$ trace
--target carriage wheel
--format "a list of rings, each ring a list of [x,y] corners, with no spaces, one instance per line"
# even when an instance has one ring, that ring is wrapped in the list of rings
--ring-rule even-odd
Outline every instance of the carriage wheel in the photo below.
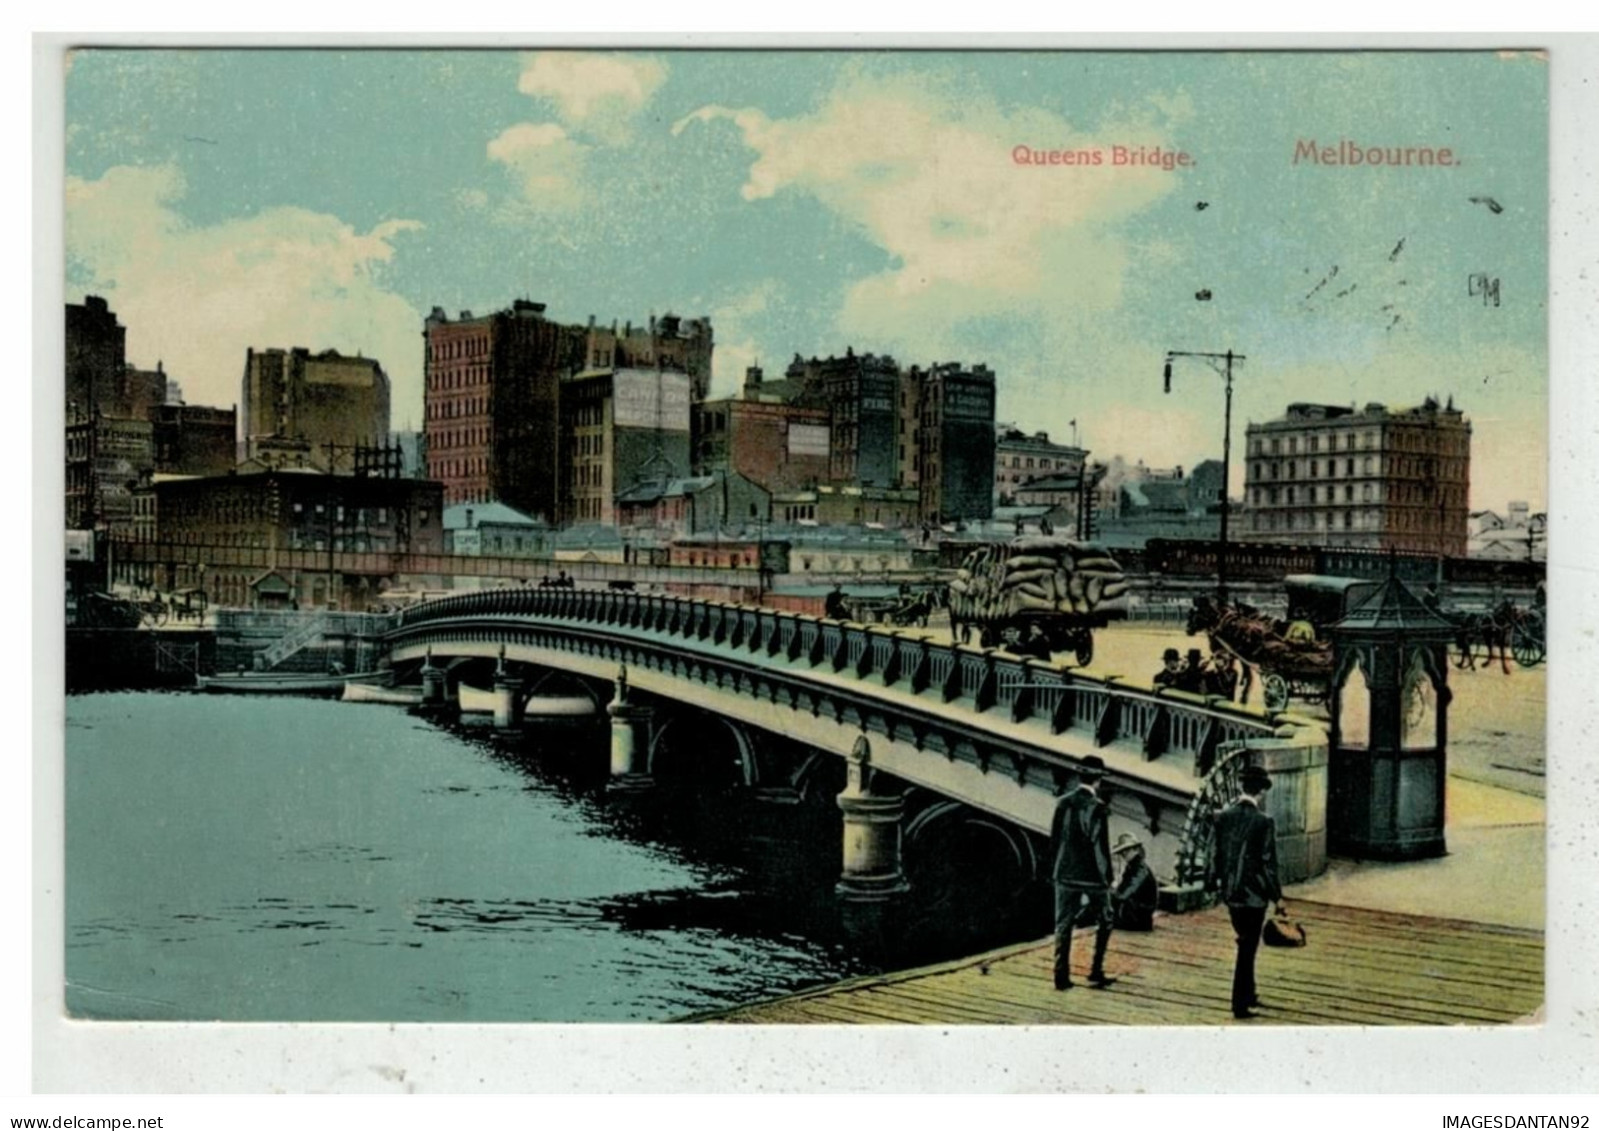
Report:
[[[1512,653],[1519,666],[1526,668],[1531,668],[1542,662],[1545,657],[1544,642],[1527,629],[1519,625],[1514,628],[1512,638]]]
[[[144,613],[146,618],[152,626],[159,627],[166,622],[168,615],[168,609],[165,603],[158,598],[144,605]]]
[[[1288,704],[1290,696],[1290,689],[1287,679],[1276,673],[1265,673],[1262,680],[1263,704],[1266,710],[1272,712],[1283,710]]]
[[[1078,666],[1085,667],[1089,666],[1092,661],[1094,653],[1094,644],[1092,632],[1083,631],[1075,643],[1074,650]]]

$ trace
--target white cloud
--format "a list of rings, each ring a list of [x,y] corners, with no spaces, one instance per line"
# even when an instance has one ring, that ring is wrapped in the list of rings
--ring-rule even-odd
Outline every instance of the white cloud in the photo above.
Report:
[[[1172,191],[1182,173],[1111,165],[1111,146],[1169,145],[1168,126],[1193,112],[1185,98],[1139,106],[1118,125],[1090,135],[1056,114],[1034,108],[1007,111],[982,98],[948,93],[919,78],[846,79],[816,112],[777,120],[758,110],[707,106],[675,124],[679,135],[693,122],[732,121],[756,156],[741,195],[756,202],[786,191],[808,192],[894,257],[888,270],[854,284],[843,298],[839,329],[848,336],[873,335],[882,345],[925,345],[929,326],[948,333],[964,319],[1001,315],[1045,315],[1054,310],[1095,311],[1118,306],[1125,254],[1110,227]],[[1101,151],[1102,165],[1029,167],[1012,159],[1014,149]]]
[[[655,58],[585,52],[552,51],[527,56],[517,87],[523,94],[551,100],[561,121],[572,128],[585,131],[609,144],[618,144],[628,136],[633,120],[667,78],[668,67]]]
[[[331,215],[286,206],[208,226],[189,225],[172,207],[185,193],[182,178],[175,168],[118,166],[96,180],[67,178],[65,232],[71,290],[103,295],[126,328],[128,359],[134,365],[152,368],[157,360],[182,384],[189,402],[225,406],[238,403],[246,348],[303,346],[376,356],[391,377],[394,420],[420,419],[421,389],[420,313],[382,284],[382,269],[393,258],[395,238],[422,227],[412,220],[386,221],[363,233]]]
[[[518,178],[525,203],[536,211],[562,212],[576,210],[584,201],[584,179],[590,147],[570,138],[562,127],[553,123],[521,123],[507,129],[487,145],[487,153],[490,158],[503,164]]]
[[[781,282],[770,277],[711,307],[711,316],[716,338],[713,356],[712,397],[735,395],[743,386],[746,369],[761,362],[759,322],[780,298]],[[783,359],[766,354],[765,365],[770,379],[780,378],[782,373],[772,373],[773,364]]]

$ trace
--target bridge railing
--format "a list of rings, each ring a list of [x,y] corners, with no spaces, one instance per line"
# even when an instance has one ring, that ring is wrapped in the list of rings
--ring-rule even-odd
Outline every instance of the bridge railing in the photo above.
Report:
[[[1131,744],[1151,760],[1170,754],[1188,754],[1200,776],[1209,770],[1219,745],[1273,737],[1283,718],[1209,697],[1099,677],[996,650],[932,641],[888,627],[863,625],[795,613],[670,596],[591,589],[506,589],[455,595],[411,607],[400,614],[397,633],[433,622],[466,618],[499,617],[551,619],[625,629],[804,666],[824,672],[848,674],[868,683],[1018,722],[1045,721],[1053,734],[1073,729],[1090,731],[1097,745]]]

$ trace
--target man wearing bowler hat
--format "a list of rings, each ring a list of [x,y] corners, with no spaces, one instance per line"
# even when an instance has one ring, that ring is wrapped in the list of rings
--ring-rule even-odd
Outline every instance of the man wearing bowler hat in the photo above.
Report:
[[[1256,991],[1255,964],[1268,905],[1274,902],[1280,915],[1284,913],[1277,869],[1274,820],[1261,810],[1262,798],[1271,785],[1270,777],[1262,767],[1246,766],[1240,774],[1241,797],[1215,818],[1215,872],[1221,899],[1227,904],[1238,947],[1231,997],[1234,1018],[1249,1019],[1258,1015],[1253,1011],[1261,1005]]]
[[[1089,984],[1103,990],[1116,980],[1106,975],[1103,964],[1113,923],[1111,855],[1109,849],[1107,807],[1097,794],[1105,769],[1102,758],[1089,754],[1078,767],[1078,785],[1058,800],[1052,821],[1053,879],[1055,890],[1055,938],[1054,983],[1056,990],[1071,989],[1070,964],[1071,938],[1074,926],[1095,926],[1096,933]]]

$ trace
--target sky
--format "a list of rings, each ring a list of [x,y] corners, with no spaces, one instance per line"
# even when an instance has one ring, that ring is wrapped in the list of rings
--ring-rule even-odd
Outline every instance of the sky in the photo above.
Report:
[[[395,428],[421,424],[422,320],[433,306],[484,313],[532,297],[560,321],[644,322],[652,314],[709,315],[715,334],[713,395],[735,392],[750,363],[776,377],[796,353],[888,352],[903,364],[984,363],[996,372],[999,419],[1091,448],[1094,458],[1189,466],[1222,453],[1223,381],[1201,361],[1178,361],[1170,395],[1161,392],[1165,351],[1235,351],[1234,455],[1248,422],[1278,418],[1292,401],[1402,406],[1451,397],[1473,423],[1472,507],[1502,510],[1511,498],[1544,509],[1547,472],[1547,62],[1534,53],[1191,53],[179,50],[79,50],[66,69],[66,299],[102,294],[127,328],[129,362],[146,369],[160,360],[192,404],[236,404],[247,348],[302,346],[377,357],[392,378]],[[1307,155],[1347,140],[1359,147],[1450,149],[1451,165],[1324,165]],[[1115,147],[1188,156],[1181,166],[1115,164]],[[1050,150],[1101,154],[1101,164],[1031,164]]]

